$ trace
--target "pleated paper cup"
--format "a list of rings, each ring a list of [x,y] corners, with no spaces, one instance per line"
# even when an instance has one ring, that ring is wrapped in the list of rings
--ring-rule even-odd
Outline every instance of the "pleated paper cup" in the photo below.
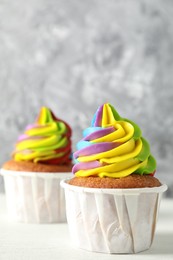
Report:
[[[28,223],[51,223],[66,222],[66,218],[65,201],[64,191],[60,185],[60,181],[65,178],[70,178],[72,174],[70,173],[50,173],[32,172],[28,172],[14,171],[1,169],[1,175],[3,175],[4,180],[6,197],[7,207],[9,219],[14,221]]]
[[[135,253],[149,249],[153,241],[160,202],[162,194],[167,188],[167,186],[163,185],[159,187],[151,188],[129,189],[107,189],[89,188],[74,186],[67,183],[67,180],[61,181],[61,186],[65,189],[67,221],[69,226],[69,229],[74,246],[86,250],[105,253]]]

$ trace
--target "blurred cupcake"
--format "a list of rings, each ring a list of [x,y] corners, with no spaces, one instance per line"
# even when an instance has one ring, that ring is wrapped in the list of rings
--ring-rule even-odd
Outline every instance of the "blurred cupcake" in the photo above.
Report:
[[[62,222],[66,221],[65,204],[64,191],[59,185],[61,180],[71,176],[72,163],[71,154],[71,128],[67,123],[55,117],[51,110],[46,107],[42,107],[38,117],[35,123],[26,127],[24,134],[18,138],[12,160],[8,161],[2,166],[1,173],[4,178],[5,187],[7,202],[7,206],[10,219],[21,222],[42,223]]]
[[[158,179],[153,176],[156,170],[156,162],[150,151],[150,147],[148,143],[142,136],[140,128],[132,121],[122,118],[110,104],[103,104],[97,111],[93,118],[91,126],[84,131],[84,137],[77,145],[77,151],[73,154],[76,162],[73,168],[74,177],[69,180],[63,180],[61,183],[65,190],[66,199],[67,219],[70,231],[74,245],[80,248],[92,251],[107,253],[136,253],[147,249],[151,246],[154,236],[156,222],[161,196],[168,186],[162,185]]]

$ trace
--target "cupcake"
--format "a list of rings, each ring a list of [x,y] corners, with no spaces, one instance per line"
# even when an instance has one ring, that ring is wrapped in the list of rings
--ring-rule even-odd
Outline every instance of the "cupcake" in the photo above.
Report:
[[[154,236],[160,201],[162,194],[168,187],[163,184],[154,176],[156,171],[156,162],[150,151],[150,145],[144,138],[138,125],[131,121],[120,116],[111,104],[104,104],[99,107],[94,116],[90,127],[84,130],[82,140],[77,143],[77,150],[74,154],[75,164],[72,170],[74,174],[73,178],[61,181],[61,185],[65,188],[67,220],[73,243],[77,247],[91,251],[107,253],[135,253],[146,250],[151,246]]]
[[[42,107],[35,123],[27,126],[24,132],[18,139],[16,143],[14,152],[12,154],[12,159],[8,161],[2,166],[1,173],[3,175],[5,187],[7,203],[7,207],[10,219],[21,222],[36,223],[43,223],[62,222],[66,221],[65,204],[64,190],[60,186],[60,181],[71,176],[72,163],[71,152],[71,129],[68,124],[54,115],[51,110],[46,107]]]

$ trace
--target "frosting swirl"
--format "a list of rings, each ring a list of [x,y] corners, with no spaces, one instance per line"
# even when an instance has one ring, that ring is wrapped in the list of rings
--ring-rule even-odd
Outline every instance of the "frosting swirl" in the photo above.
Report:
[[[147,141],[142,136],[140,128],[133,122],[127,119],[122,118],[117,112],[114,107],[107,103],[99,107],[94,116],[92,122],[91,126],[83,131],[84,138],[77,143],[77,150],[74,154],[75,164],[72,170],[76,177],[84,177],[93,176],[106,177],[119,178],[127,176],[133,173],[140,174],[154,174],[156,167],[156,162],[154,158],[150,153],[150,147]]]
[[[27,126],[24,133],[18,138],[13,156],[15,161],[30,161],[36,163],[40,162],[41,163],[62,165],[63,164],[69,164],[71,161],[71,129],[69,125],[65,122],[55,117],[51,110],[46,107],[42,107],[40,111],[39,115],[35,123]]]

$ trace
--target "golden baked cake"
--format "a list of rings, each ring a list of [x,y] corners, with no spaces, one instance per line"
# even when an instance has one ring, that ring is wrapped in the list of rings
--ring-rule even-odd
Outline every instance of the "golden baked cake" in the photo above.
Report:
[[[120,189],[125,188],[127,189],[132,188],[138,188],[153,187],[157,187],[161,186],[161,185],[160,181],[156,178],[151,176],[142,175],[142,176],[136,174],[132,174],[126,177],[118,178],[103,177],[105,178],[96,177],[93,177],[93,176],[85,178],[83,177],[75,177],[70,180],[69,181],[68,183],[72,185],[85,187],[96,188],[122,188]]]
[[[45,164],[47,163],[34,163],[30,161],[21,161],[17,162],[14,160],[10,160],[3,164],[3,169],[9,170],[20,171],[37,172],[43,172],[41,173],[48,172],[53,173],[53,172],[57,173],[58,172],[71,172],[72,168],[72,164],[70,163],[67,165]]]

